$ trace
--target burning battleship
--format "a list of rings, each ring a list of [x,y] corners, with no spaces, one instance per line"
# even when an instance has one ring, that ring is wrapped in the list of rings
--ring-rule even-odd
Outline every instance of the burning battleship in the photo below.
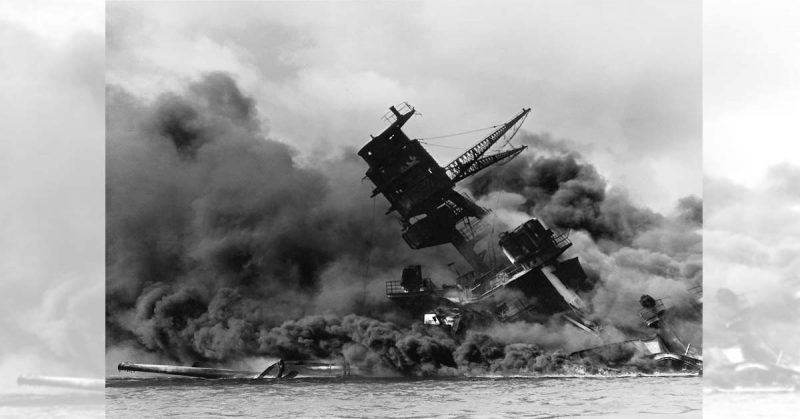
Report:
[[[487,155],[493,145],[504,139],[508,145],[531,110],[525,109],[445,167],[440,167],[418,140],[411,140],[402,130],[403,125],[415,114],[415,110],[409,106],[404,114],[395,107],[390,108],[391,126],[364,146],[358,153],[370,166],[365,175],[376,185],[372,195],[382,194],[391,205],[387,213],[398,212],[403,228],[402,237],[413,250],[446,244],[452,244],[472,269],[458,276],[455,287],[437,287],[430,279],[423,277],[421,265],[405,267],[400,281],[391,281],[386,284],[386,296],[414,312],[425,312],[426,323],[448,325],[456,332],[468,326],[464,323],[475,321],[541,320],[556,315],[587,331],[595,330],[596,326],[582,313],[586,305],[573,290],[586,290],[592,287],[577,258],[568,259],[562,256],[571,245],[567,234],[547,228],[540,220],[531,219],[513,230],[499,234],[499,246],[507,260],[496,258],[486,220],[491,211],[478,205],[469,197],[454,190],[457,183],[495,164],[512,159],[526,149],[526,145]],[[535,296],[536,304],[528,302]]]
[[[604,333],[605,322],[592,317],[591,309],[581,296],[592,291],[597,283],[584,270],[578,257],[569,254],[572,247],[568,232],[549,227],[540,219],[532,218],[515,227],[504,226],[498,229],[499,220],[490,210],[479,205],[469,195],[455,190],[458,183],[495,165],[504,164],[522,153],[527,146],[513,146],[511,141],[532,110],[525,108],[505,123],[495,126],[490,134],[445,166],[440,166],[424,147],[422,140],[409,138],[401,129],[417,112],[409,104],[390,107],[386,117],[389,126],[360,149],[357,154],[369,165],[365,175],[374,185],[371,198],[381,195],[390,203],[386,213],[399,215],[404,243],[415,250],[450,244],[461,255],[468,269],[454,274],[455,280],[446,285],[442,278],[429,278],[425,272],[441,271],[417,264],[403,267],[398,279],[385,283],[385,296],[438,335],[448,335],[453,344],[460,344],[469,339],[468,332],[501,323],[521,322],[570,325],[593,337],[599,346],[577,351],[569,356],[576,360],[598,360],[613,367],[632,360],[645,359],[665,368],[698,371],[703,366],[699,350],[683,343],[671,326],[670,308],[651,296],[642,296],[642,321],[653,334],[621,342],[611,340]],[[282,367],[271,366],[262,372],[126,363],[119,364],[119,370],[207,378],[291,378],[295,376],[317,376],[319,367],[335,376],[351,375],[349,361],[343,352],[328,354],[336,360],[319,362],[318,366],[301,370],[298,364],[285,361],[290,370],[286,375]],[[406,360],[391,339],[377,339],[360,346],[377,354],[384,365],[401,374],[416,374],[413,360]],[[452,354],[442,346],[447,355],[435,361],[434,365],[458,368]]]
[[[572,246],[567,233],[548,228],[540,219],[532,218],[512,230],[493,235],[493,229],[488,228],[491,211],[478,205],[468,196],[455,190],[457,183],[496,164],[507,162],[525,150],[526,145],[489,153],[490,148],[502,141],[507,148],[529,114],[530,108],[524,109],[444,167],[439,166],[418,139],[410,139],[401,129],[417,111],[405,103],[391,109],[385,116],[390,125],[357,153],[369,166],[365,176],[375,185],[372,196],[383,195],[390,204],[387,214],[397,212],[402,224],[402,237],[412,250],[450,244],[459,252],[471,269],[457,277],[455,286],[438,286],[429,278],[424,277],[422,265],[411,265],[402,270],[401,280],[386,282],[386,297],[402,306],[414,315],[422,317],[425,324],[447,328],[455,335],[462,334],[470,327],[498,322],[526,321],[543,323],[556,318],[599,337],[603,326],[587,317],[587,305],[578,294],[591,290],[595,284],[584,271],[577,257],[567,257],[566,252]],[[674,368],[699,370],[703,364],[698,350],[683,343],[668,325],[667,312],[661,301],[642,295],[643,321],[657,333],[653,337],[608,344],[575,353],[573,357],[592,357],[608,360],[608,353],[627,353],[626,359],[638,356],[650,358]],[[498,246],[505,258],[495,258]]]

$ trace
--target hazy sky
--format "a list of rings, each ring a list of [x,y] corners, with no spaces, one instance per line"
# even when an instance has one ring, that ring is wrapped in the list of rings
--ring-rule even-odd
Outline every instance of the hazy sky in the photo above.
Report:
[[[800,96],[800,31],[796,23],[800,15],[800,5],[789,1],[773,1],[754,7],[747,2],[711,1],[704,4],[704,169],[707,176],[704,192],[706,215],[704,229],[704,257],[705,285],[712,291],[724,285],[759,300],[779,292],[800,292],[800,282],[796,266],[800,256],[800,193],[797,184],[800,180],[800,154],[797,101]]]
[[[5,97],[0,103],[0,216],[0,347],[0,389],[17,388],[16,377],[20,374],[76,375],[102,377],[104,332],[104,153],[103,8],[101,3],[77,2],[67,5],[41,2],[0,2],[0,89]]]
[[[800,31],[797,26],[800,19],[800,6],[791,1],[775,1],[763,2],[714,0],[704,2],[703,26],[704,62],[703,74],[704,102],[704,170],[708,175],[726,178],[747,186],[756,186],[765,176],[771,166],[782,162],[800,164],[800,131],[798,99],[800,95]]]
[[[700,1],[556,1],[512,2],[420,2],[120,3],[107,6],[106,79],[146,98],[184,86],[204,72],[218,70],[232,72],[244,90],[254,96],[273,137],[292,144],[305,155],[330,153],[333,145],[360,146],[384,127],[380,118],[387,106],[407,99],[425,115],[409,123],[407,131],[418,138],[496,124],[528,106],[534,109],[525,129],[571,140],[616,184],[629,188],[634,199],[666,212],[681,195],[702,193],[702,172],[706,172],[705,285],[754,287],[797,282],[799,200],[794,181],[800,180],[797,112],[800,66],[800,7],[797,3],[712,0]],[[0,385],[14,385],[10,375],[59,365],[50,352],[71,346],[62,360],[102,361],[75,351],[86,341],[102,354],[104,188],[102,70],[102,1],[72,1],[67,6],[57,2],[0,2],[0,86],[7,100],[0,102],[0,179],[3,223],[0,236],[1,312],[4,341],[0,345]],[[479,138],[458,136],[451,145],[467,147]],[[85,374],[94,366],[84,364],[75,369],[46,372]],[[456,151],[431,148],[443,164]]]
[[[329,155],[343,145],[359,147],[385,127],[380,117],[389,105],[408,100],[424,115],[406,126],[412,137],[422,138],[490,126],[507,120],[525,106],[534,108],[524,129],[573,141],[614,184],[629,189],[633,200],[663,212],[670,211],[679,197],[702,193],[701,142],[701,7],[697,1],[557,1],[450,2],[446,1],[398,2],[302,2],[110,3],[107,8],[107,82],[120,85],[136,95],[151,98],[168,89],[178,89],[204,72],[220,70],[232,73],[245,92],[254,96],[272,137],[293,145],[304,157]],[[445,146],[467,148],[482,138],[477,134],[440,141]],[[454,149],[429,147],[443,165],[459,153]]]

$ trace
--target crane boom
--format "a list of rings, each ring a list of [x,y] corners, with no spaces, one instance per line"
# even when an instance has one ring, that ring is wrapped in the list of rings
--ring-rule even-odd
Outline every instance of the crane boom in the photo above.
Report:
[[[478,159],[464,170],[458,173],[456,177],[452,179],[455,183],[478,172],[490,166],[503,160],[513,158],[527,148],[527,146],[522,146],[513,149],[482,157]]]
[[[525,118],[531,109],[527,108],[486,137],[481,141],[446,166],[444,168],[448,176],[455,181],[460,180],[496,162],[496,161],[483,166],[475,170],[471,170],[471,166],[476,165],[479,160],[488,150],[493,145],[507,132],[519,122]],[[506,157],[518,154],[521,149],[515,149],[517,153],[512,153],[506,154]],[[516,134],[516,129],[511,135]]]

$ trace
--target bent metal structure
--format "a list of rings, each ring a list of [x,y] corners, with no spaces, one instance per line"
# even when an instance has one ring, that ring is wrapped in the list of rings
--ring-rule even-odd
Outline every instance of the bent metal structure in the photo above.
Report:
[[[524,109],[447,165],[439,166],[418,139],[410,139],[401,129],[417,111],[405,103],[400,110],[392,105],[387,120],[391,123],[380,135],[374,136],[357,154],[370,165],[365,175],[376,185],[371,196],[382,194],[390,204],[387,214],[397,211],[403,224],[402,237],[413,250],[447,244],[454,246],[470,267],[469,271],[458,276],[455,286],[438,287],[428,278],[423,278],[421,265],[411,265],[404,270],[400,281],[391,281],[386,284],[387,297],[423,316],[428,324],[444,324],[458,331],[474,321],[506,321],[525,320],[543,322],[557,315],[588,332],[596,332],[596,325],[585,317],[586,306],[577,293],[594,287],[577,259],[562,256],[572,246],[567,234],[547,228],[540,220],[531,219],[510,231],[494,236],[489,226],[491,211],[478,205],[468,196],[455,190],[457,183],[498,163],[507,161],[519,155],[527,146],[522,146],[489,153],[491,147],[504,139],[507,146],[530,112],[530,108]],[[505,259],[493,256],[502,253]]]
[[[693,347],[684,341],[674,329],[669,310],[660,299],[656,299],[646,294],[641,296],[640,301],[642,309],[638,312],[644,324],[655,331],[655,335],[641,339],[633,339],[586,349],[572,353],[569,357],[588,359],[602,362],[609,365],[624,364],[636,359],[653,361],[656,368],[675,370],[702,371],[703,364],[702,355],[698,348]],[[696,300],[696,304],[701,304],[700,300]]]
[[[385,119],[391,124],[359,150],[358,154],[369,166],[366,175],[375,186],[371,197],[382,194],[390,205],[387,214],[397,212],[402,222],[402,237],[413,250],[447,244],[454,246],[470,267],[470,271],[458,275],[455,285],[438,287],[430,278],[424,277],[421,265],[411,265],[402,270],[401,280],[386,282],[386,296],[422,318],[425,324],[444,327],[458,336],[471,326],[496,322],[526,321],[544,323],[559,318],[599,338],[602,326],[587,318],[587,306],[578,293],[593,290],[595,284],[585,273],[577,257],[564,256],[572,244],[567,233],[548,228],[538,219],[532,218],[512,230],[493,235],[491,211],[478,205],[468,196],[455,190],[457,183],[498,163],[513,159],[527,147],[523,146],[489,153],[492,146],[504,139],[507,147],[530,112],[530,108],[524,109],[447,165],[439,166],[418,139],[410,139],[401,129],[416,112],[412,106],[405,104],[390,107]],[[614,343],[573,353],[574,357],[616,361],[619,355],[628,360],[637,357],[649,358],[673,368],[696,370],[702,369],[702,359],[697,349],[683,344],[663,319],[664,305],[648,296],[643,296],[641,314],[647,326],[657,331],[655,337]],[[499,253],[505,254],[505,259],[492,257]]]
[[[565,256],[572,245],[567,233],[548,228],[540,220],[533,218],[510,230],[495,235],[491,210],[480,206],[465,194],[455,190],[457,183],[498,163],[509,161],[525,150],[526,145],[490,152],[491,148],[503,139],[506,147],[531,111],[527,108],[494,129],[490,134],[445,166],[439,166],[419,140],[409,138],[401,129],[417,111],[409,105],[391,106],[386,118],[390,125],[359,150],[358,154],[369,166],[366,175],[375,186],[371,196],[383,195],[390,205],[386,214],[397,212],[402,224],[402,237],[410,248],[419,249],[448,244],[456,249],[470,268],[466,273],[458,273],[454,285],[437,286],[430,278],[424,276],[421,264],[404,267],[400,280],[386,282],[386,296],[411,312],[426,324],[447,329],[455,336],[462,336],[469,327],[496,322],[526,321],[544,323],[559,319],[599,338],[603,327],[587,317],[587,306],[579,294],[593,289],[595,284],[585,273],[577,257]],[[641,313],[646,325],[656,331],[655,337],[613,343],[573,353],[572,357],[599,359],[610,364],[643,357],[678,368],[700,370],[702,361],[697,350],[682,343],[662,319],[665,311],[658,300],[643,296]],[[345,361],[292,363],[292,370],[284,375],[287,363],[282,360],[270,365],[262,372],[177,366],[124,363],[118,365],[120,371],[144,372],[214,379],[224,378],[263,379],[293,378],[301,370],[315,376],[321,373],[350,376],[350,367]],[[384,360],[402,372],[403,367],[395,348],[382,356]]]

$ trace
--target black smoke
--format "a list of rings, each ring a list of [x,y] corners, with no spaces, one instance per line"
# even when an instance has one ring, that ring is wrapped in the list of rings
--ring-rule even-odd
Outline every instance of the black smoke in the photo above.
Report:
[[[638,315],[638,298],[645,293],[664,299],[687,340],[697,347],[701,345],[701,317],[692,288],[702,284],[702,200],[694,195],[680,199],[672,214],[662,215],[634,204],[623,189],[611,185],[584,156],[567,141],[554,139],[546,134],[535,135],[522,133],[520,142],[529,146],[529,150],[507,164],[482,172],[467,183],[467,189],[482,203],[494,206],[499,216],[517,221],[533,217],[539,218],[547,225],[562,231],[570,231],[576,252],[588,274],[597,284],[593,290],[583,295],[595,320],[613,325],[612,329],[623,332],[620,337],[645,335],[651,332],[644,327]]]
[[[384,301],[374,278],[393,276],[399,268],[420,258],[455,258],[448,249],[412,253],[399,238],[400,225],[382,216],[383,205],[369,200],[370,186],[361,181],[364,169],[353,149],[311,168],[297,165],[294,152],[287,144],[267,138],[254,101],[243,94],[228,75],[210,74],[180,94],[168,93],[147,104],[116,87],[108,87],[107,170],[107,333],[109,345],[125,344],[160,353],[168,359],[183,362],[217,360],[268,352],[259,341],[270,328],[310,314],[378,314],[404,325],[411,323]]]
[[[434,279],[452,277],[445,264],[460,258],[450,247],[411,251],[400,238],[400,224],[382,214],[387,204],[380,197],[369,200],[372,185],[362,180],[366,166],[350,148],[309,164],[299,165],[295,151],[284,141],[272,140],[255,101],[242,92],[230,76],[215,72],[192,84],[184,92],[168,93],[146,102],[113,85],[107,88],[107,285],[106,314],[107,346],[156,354],[160,360],[185,364],[223,364],[254,356],[275,356],[291,359],[333,358],[341,355],[364,372],[422,375],[479,370],[551,372],[570,364],[557,349],[570,343],[549,329],[522,334],[504,329],[471,332],[460,344],[440,329],[423,327],[387,302],[383,295],[383,281],[395,279],[404,265],[422,263]],[[522,157],[469,185],[476,195],[498,192],[519,194],[525,198],[520,211],[539,214],[555,226],[588,231],[587,246],[599,253],[589,268],[596,277],[614,270],[615,256],[594,248],[592,240],[600,239],[639,249],[648,248],[646,233],[664,229],[673,231],[668,218],[634,206],[621,194],[609,193],[597,171],[577,155],[569,153],[547,159]],[[665,261],[655,267],[657,275],[683,274],[684,261]],[[609,311],[618,307],[601,290],[616,293],[614,286],[595,289],[596,301]]]
[[[664,218],[650,210],[633,205],[621,189],[609,189],[608,183],[598,172],[595,167],[588,162],[577,152],[569,149],[566,142],[553,140],[547,135],[522,134],[520,139],[521,143],[529,146],[531,150],[508,163],[477,175],[466,186],[479,199],[493,192],[502,191],[518,194],[524,198],[518,209],[527,213],[532,213],[549,222],[551,226],[563,229],[580,229],[588,232],[596,240],[605,239],[627,245],[642,231],[649,229],[661,223]]]

